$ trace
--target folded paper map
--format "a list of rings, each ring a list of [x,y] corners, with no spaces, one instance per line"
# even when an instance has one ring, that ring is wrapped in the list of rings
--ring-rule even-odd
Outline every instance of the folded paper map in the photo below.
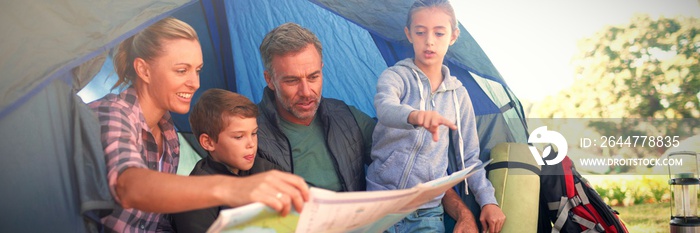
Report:
[[[475,171],[484,167],[489,162],[484,162],[479,167],[471,166],[448,176],[414,186],[413,188],[400,190],[353,192],[335,192],[317,188],[310,188],[310,198],[305,204],[302,213],[293,211],[284,218],[272,209],[260,203],[255,203],[240,207],[221,211],[219,216],[207,232],[211,233],[224,232],[274,232],[278,233],[289,232],[305,233],[328,232],[381,232],[399,221],[425,203],[444,193],[448,189],[463,181]]]

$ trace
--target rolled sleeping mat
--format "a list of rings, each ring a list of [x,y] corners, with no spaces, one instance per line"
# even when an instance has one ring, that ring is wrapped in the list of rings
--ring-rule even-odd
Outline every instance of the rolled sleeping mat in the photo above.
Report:
[[[491,149],[490,153],[492,161],[486,168],[488,173],[488,177],[495,189],[495,195],[500,207],[506,216],[506,220],[501,232],[504,233],[527,232],[538,232],[538,226],[540,187],[540,180],[539,178],[540,168],[529,149],[527,144],[521,143],[500,143]]]

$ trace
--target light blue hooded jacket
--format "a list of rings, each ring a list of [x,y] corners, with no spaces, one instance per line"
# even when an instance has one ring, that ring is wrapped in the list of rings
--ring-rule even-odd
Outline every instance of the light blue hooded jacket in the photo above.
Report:
[[[465,167],[482,163],[479,159],[479,144],[473,106],[466,90],[460,81],[453,77],[446,66],[442,67],[443,80],[435,93],[431,93],[431,87],[428,78],[414,63],[412,58],[406,58],[383,72],[378,79],[377,90],[374,100],[378,121],[373,134],[372,161],[367,172],[367,190],[390,190],[411,188],[415,185],[447,176],[449,140],[449,127],[439,126],[439,141],[434,143],[431,133],[422,127],[416,127],[406,122],[410,113],[417,110],[434,111],[458,125],[458,131],[461,135],[463,144],[462,154]],[[467,179],[468,186],[480,206],[487,204],[496,204],[493,185],[486,179],[485,170],[481,169]],[[421,208],[431,208],[439,205],[442,195],[420,207]],[[454,145],[458,145],[459,137],[454,137]],[[456,151],[460,146],[455,146]],[[459,115],[460,121],[456,121]],[[456,156],[461,156],[456,152]]]

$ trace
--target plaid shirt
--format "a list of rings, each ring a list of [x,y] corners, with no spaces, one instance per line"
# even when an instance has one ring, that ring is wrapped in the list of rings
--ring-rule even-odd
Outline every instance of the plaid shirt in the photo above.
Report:
[[[134,88],[130,87],[118,95],[114,94],[109,94],[101,99],[88,104],[97,114],[101,127],[101,140],[104,148],[107,164],[109,188],[117,203],[121,201],[115,190],[118,175],[129,167],[144,168],[167,173],[176,173],[179,160],[179,140],[169,113],[165,114],[158,123],[163,133],[164,139],[164,156],[159,156],[157,145],[149,127],[146,123]],[[169,227],[169,223],[163,214],[145,212],[134,209],[124,209],[117,205],[111,215],[103,218],[102,222],[110,231],[123,232],[156,232],[159,225]]]

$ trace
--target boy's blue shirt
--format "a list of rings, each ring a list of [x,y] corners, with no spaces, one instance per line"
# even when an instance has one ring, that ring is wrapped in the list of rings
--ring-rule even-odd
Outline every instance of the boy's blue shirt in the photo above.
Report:
[[[381,74],[378,81],[374,104],[377,111],[378,122],[374,130],[371,157],[373,161],[367,171],[367,190],[389,190],[410,188],[418,184],[439,178],[447,175],[449,140],[449,128],[440,125],[438,142],[432,141],[432,134],[423,128],[413,126],[407,122],[408,116],[412,111],[421,110],[421,101],[425,111],[436,111],[442,116],[456,123],[456,111],[460,111],[461,119],[460,128],[464,141],[464,166],[482,163],[479,159],[479,144],[473,107],[469,96],[461,82],[451,75],[447,66],[442,66],[443,81],[433,94],[428,78],[414,63],[412,58],[407,58],[390,67]],[[482,169],[467,179],[468,185],[476,200],[482,206],[488,204],[497,204],[492,184],[486,179],[485,170]],[[440,204],[440,196],[419,208],[431,208]],[[423,88],[422,92],[417,88]]]

